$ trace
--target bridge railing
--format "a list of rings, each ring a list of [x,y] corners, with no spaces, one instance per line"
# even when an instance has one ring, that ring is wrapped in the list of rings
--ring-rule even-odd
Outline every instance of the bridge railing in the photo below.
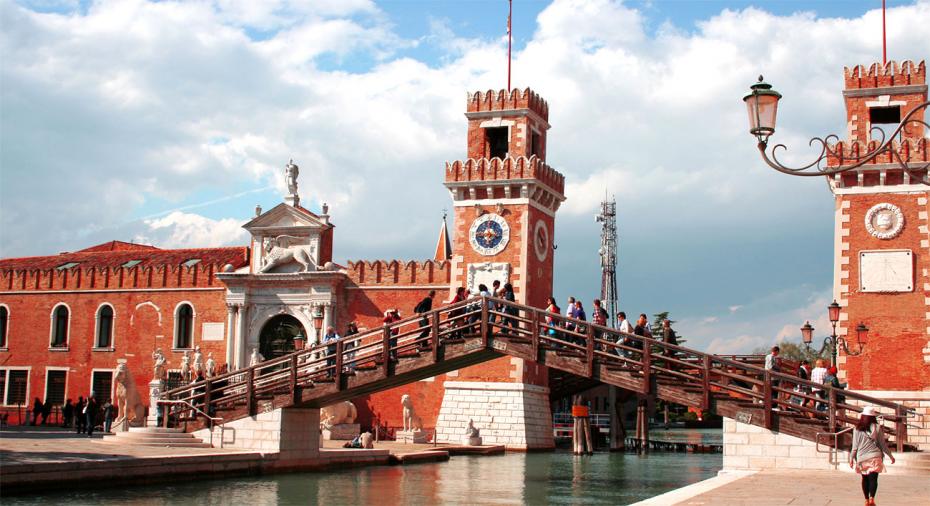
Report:
[[[549,350],[566,358],[561,365],[571,372],[594,379],[601,367],[626,373],[640,382],[636,385],[641,393],[655,393],[657,388],[688,390],[693,393],[683,403],[693,401],[693,395],[699,395],[698,407],[710,410],[714,394],[723,394],[762,407],[764,427],[772,428],[775,409],[782,416],[808,417],[823,420],[833,429],[856,422],[864,404],[880,407],[885,414],[881,420],[901,450],[906,439],[907,410],[895,403],[815,384],[790,374],[768,371],[758,365],[758,357],[734,356],[717,356],[584,321],[494,297],[480,297],[442,307],[355,335],[316,345],[252,366],[167,391],[164,398],[186,401],[208,413],[208,407],[244,404],[252,414],[258,399],[290,392],[297,403],[299,388],[332,381],[342,389],[345,377],[363,369],[383,368],[385,377],[391,374],[391,366],[400,356],[432,353],[433,362],[440,361],[440,347],[466,339],[480,338],[478,349],[505,349],[508,342],[530,347],[537,361]],[[813,394],[818,388],[826,392],[823,397]]]

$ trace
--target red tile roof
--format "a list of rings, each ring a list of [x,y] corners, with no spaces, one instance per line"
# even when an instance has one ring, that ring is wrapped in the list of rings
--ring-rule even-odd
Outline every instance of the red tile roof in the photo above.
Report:
[[[143,244],[129,243],[122,241],[115,240],[93,246],[77,251],[79,253],[113,251],[141,251],[160,250],[157,247]]]
[[[139,247],[124,249],[124,245],[128,244],[115,241],[75,252],[49,256],[43,256],[0,259],[0,270],[48,270],[72,262],[78,263],[74,268],[107,267],[116,268],[130,261],[139,260],[138,267],[171,266],[178,266],[191,259],[201,259],[201,265],[213,264],[221,267],[230,263],[236,268],[247,264],[249,260],[249,247],[204,248],[165,250],[143,245],[128,245]],[[109,245],[114,249],[105,249]]]

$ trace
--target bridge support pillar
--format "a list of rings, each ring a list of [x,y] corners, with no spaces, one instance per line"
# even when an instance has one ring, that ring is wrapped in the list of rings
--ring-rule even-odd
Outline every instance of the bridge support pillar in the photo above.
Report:
[[[470,419],[479,431],[485,445],[505,445],[508,449],[521,450],[554,448],[553,430],[548,388],[524,383],[445,381],[444,386],[445,390],[436,427],[436,441],[459,443]]]
[[[319,408],[310,408],[292,407],[282,408],[226,423],[223,446],[259,451],[278,455],[277,461],[272,465],[277,468],[305,467],[317,464],[320,456]],[[220,429],[215,429],[214,438],[214,446],[219,446]],[[205,430],[195,434],[207,440],[209,435]]]
[[[799,469],[841,470],[846,471],[850,470],[847,464],[848,452],[830,453],[826,445],[821,445],[821,452],[817,452],[817,446],[814,442],[786,434],[778,433],[755,425],[739,422],[731,418],[723,417],[723,467],[725,471],[732,470]]]

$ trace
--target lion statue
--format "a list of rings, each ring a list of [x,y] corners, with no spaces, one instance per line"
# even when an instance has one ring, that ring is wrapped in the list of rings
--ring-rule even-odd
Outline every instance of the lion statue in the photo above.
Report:
[[[116,388],[116,401],[118,417],[111,425],[118,429],[124,422],[128,422],[129,426],[136,427],[144,426],[145,418],[145,407],[142,402],[129,369],[125,363],[120,363],[117,367],[115,376]]]
[[[321,428],[329,428],[335,425],[346,424],[351,424],[355,422],[357,415],[357,409],[353,403],[349,401],[342,402],[321,408],[320,413],[320,422]]]
[[[413,431],[422,430],[422,421],[420,417],[416,415],[412,401],[408,394],[403,394],[401,401],[403,408],[403,431]]]
[[[276,267],[286,264],[293,260],[302,266],[302,272],[310,272],[316,268],[315,262],[310,252],[305,246],[289,244],[291,240],[299,240],[299,238],[286,235],[279,235],[273,240],[265,242],[264,246],[265,254],[263,260],[263,264],[259,271],[261,273],[265,273],[270,271]]]

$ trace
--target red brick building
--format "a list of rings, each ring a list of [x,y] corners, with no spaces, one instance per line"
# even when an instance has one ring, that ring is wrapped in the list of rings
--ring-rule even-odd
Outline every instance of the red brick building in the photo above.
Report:
[[[256,216],[243,226],[251,236],[249,247],[173,250],[114,242],[75,252],[49,256],[0,260],[0,375],[3,409],[10,411],[36,397],[56,403],[94,391],[101,399],[111,396],[114,369],[124,360],[142,393],[151,377],[151,353],[159,347],[167,356],[169,370],[178,371],[183,356],[199,347],[205,358],[211,354],[221,370],[245,367],[255,352],[267,359],[294,350],[296,335],[311,343],[319,341],[314,319],[342,331],[350,320],[365,328],[380,327],[385,310],[397,307],[407,317],[430,290],[437,290],[436,302],[451,299],[459,285],[477,294],[479,284],[513,283],[517,301],[542,307],[552,290],[554,219],[564,193],[564,177],[545,163],[548,105],[530,89],[469,94],[467,102],[468,159],[445,164],[445,185],[455,201],[451,242],[444,219],[434,259],[422,261],[389,260],[349,261],[345,267],[334,263],[335,229],[324,203],[320,215],[301,207],[297,188],[298,167],[290,162],[284,171],[289,190],[282,203]],[[553,446],[545,368],[516,359],[504,358],[356,400],[362,424],[401,425],[400,395],[410,394],[427,428],[436,428],[440,436],[457,440],[468,419],[494,421],[496,430],[484,432],[485,441],[523,448]]]

